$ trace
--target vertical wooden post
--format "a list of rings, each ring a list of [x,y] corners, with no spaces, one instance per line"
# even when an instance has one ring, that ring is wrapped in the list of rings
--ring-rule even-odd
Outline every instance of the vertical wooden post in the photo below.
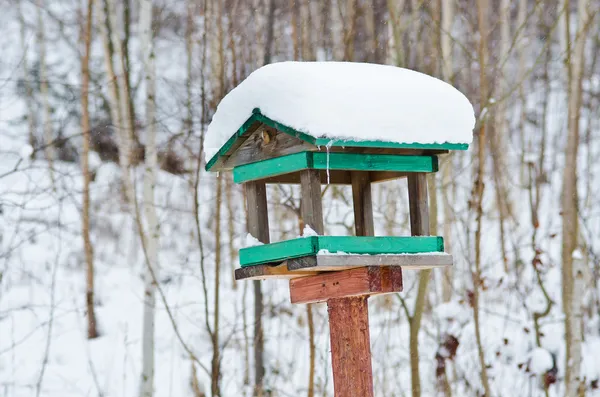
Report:
[[[268,216],[266,186],[264,182],[260,181],[252,181],[244,184],[246,192],[247,212],[247,229],[250,234],[261,242],[266,244],[270,242],[268,222]],[[263,394],[264,362],[263,363],[264,342],[262,324],[263,301],[261,285],[260,281],[256,280],[253,283],[255,300],[254,309],[254,316],[255,320],[254,329],[255,390],[253,395],[260,396]]]
[[[410,219],[411,235],[416,236],[428,236],[430,232],[429,229],[429,215],[427,185],[426,173],[411,173],[408,177],[409,209]]]
[[[373,383],[371,359],[367,296],[360,296],[356,297],[336,298],[327,300],[330,332],[335,397],[373,397]]]
[[[369,178],[369,174],[366,172],[351,172],[353,199],[354,208],[355,228],[356,236],[374,236],[374,227],[372,205],[372,201],[371,184]]]
[[[324,229],[321,194],[320,171],[313,169],[308,169],[301,172],[301,215],[305,225],[309,225],[315,232],[321,235],[324,233]]]

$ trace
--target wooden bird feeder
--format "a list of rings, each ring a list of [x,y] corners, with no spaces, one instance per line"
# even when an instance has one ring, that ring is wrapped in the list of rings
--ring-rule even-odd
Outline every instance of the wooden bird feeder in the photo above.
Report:
[[[206,164],[207,171],[233,171],[233,181],[245,185],[248,215],[247,232],[264,244],[241,249],[239,255],[241,267],[235,270],[236,280],[288,278],[292,304],[326,302],[328,307],[335,396],[373,396],[373,391],[367,299],[371,296],[402,291],[402,270],[452,266],[452,256],[444,252],[443,237],[429,235],[428,197],[426,175],[438,171],[438,156],[452,150],[467,150],[468,143],[405,143],[363,140],[359,141],[315,137],[267,117],[257,107],[246,121]],[[408,177],[408,190],[411,236],[374,236],[371,183]],[[299,184],[301,191],[301,214],[303,222],[314,230],[318,235],[270,243],[267,203],[266,184]],[[356,236],[325,236],[320,185],[328,183],[352,185]]]

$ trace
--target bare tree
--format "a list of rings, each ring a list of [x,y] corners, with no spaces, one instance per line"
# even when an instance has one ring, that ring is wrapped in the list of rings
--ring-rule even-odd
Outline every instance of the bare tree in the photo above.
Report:
[[[577,161],[579,146],[580,115],[582,99],[582,83],[583,69],[585,62],[585,43],[590,23],[593,18],[588,9],[591,5],[591,1],[583,0],[578,0],[578,19],[574,42],[574,49],[571,48],[570,19],[569,1],[564,2],[564,48],[568,87],[568,133],[565,151],[565,163],[563,175],[563,187],[561,200],[562,208],[562,288],[566,346],[565,379],[566,390],[564,396],[575,396],[580,386],[581,350],[581,329],[578,323],[582,319],[574,317],[581,312],[583,290],[574,290],[574,283],[575,279],[573,261],[574,252],[578,245],[578,218]]]
[[[91,45],[92,19],[93,15],[94,0],[88,0],[85,25],[82,29],[82,39],[84,46],[84,53],[81,61],[82,75],[81,100],[82,112],[81,128],[82,130],[82,143],[81,164],[83,177],[82,220],[82,235],[84,243],[84,248],[86,264],[86,305],[88,320],[88,339],[96,338],[98,335],[95,311],[94,294],[94,265],[93,250],[90,235],[90,189],[89,191],[91,177],[89,167],[90,128],[89,113],[89,64]]]
[[[144,299],[142,337],[142,366],[139,397],[152,397],[154,392],[154,365],[156,286],[156,279],[159,273],[158,263],[159,227],[155,204],[155,193],[157,162],[155,103],[155,63],[154,42],[152,24],[153,5],[151,0],[141,0],[140,9],[140,28],[142,57],[144,64],[144,74],[146,94],[145,102],[146,118],[146,146],[144,174],[143,201],[143,211],[147,226],[147,232],[140,237],[145,239],[145,243],[147,259],[144,274]],[[130,103],[126,102],[124,106],[128,109]]]

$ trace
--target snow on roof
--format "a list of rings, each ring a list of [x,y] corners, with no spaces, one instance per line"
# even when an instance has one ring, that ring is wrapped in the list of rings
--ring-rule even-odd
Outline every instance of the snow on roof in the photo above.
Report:
[[[440,144],[445,143],[471,143],[475,119],[472,105],[462,93],[449,84],[425,74],[393,66],[343,62],[281,62],[267,65],[256,70],[222,99],[206,132],[205,150],[206,158],[212,157],[252,114],[253,109],[259,108],[262,114],[284,125],[317,138],[327,138],[360,141],[382,141],[400,143]]]

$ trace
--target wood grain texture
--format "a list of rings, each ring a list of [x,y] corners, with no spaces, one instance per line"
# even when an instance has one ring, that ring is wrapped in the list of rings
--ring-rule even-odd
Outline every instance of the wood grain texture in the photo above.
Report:
[[[411,235],[416,236],[428,236],[430,232],[429,229],[429,212],[428,203],[427,182],[425,173],[416,173],[408,175],[409,212],[410,216]]]
[[[340,298],[365,295],[370,295],[402,291],[402,269],[399,267],[363,267],[340,272],[323,273],[308,277],[298,278],[290,280],[290,295],[292,303],[308,303],[323,302],[333,298]]]
[[[299,272],[288,271],[286,264],[273,266],[267,265],[259,265],[239,268],[235,270],[235,280],[255,280],[278,279],[289,279],[319,274],[315,271]]]
[[[297,272],[332,271],[338,271],[367,266],[399,266],[405,269],[418,270],[432,268],[452,266],[453,260],[451,255],[444,253],[437,255],[433,254],[417,255],[419,254],[378,255],[321,255],[302,257],[287,260],[285,263],[288,270]]]
[[[269,231],[267,199],[266,187],[264,182],[256,181],[252,181],[245,184],[247,211],[247,229],[250,234],[264,244],[268,244],[270,240]]]
[[[367,296],[356,297],[339,299],[331,299],[327,302],[328,308],[333,374],[334,374],[334,388],[336,397],[373,397],[373,383],[370,344],[370,339]]]
[[[319,171],[312,169],[302,170],[300,175],[301,181],[301,216],[304,224],[309,226],[320,235],[324,234],[323,213],[322,209],[321,186]]]
[[[371,185],[368,173],[364,172],[351,172],[352,183],[353,205],[355,224],[355,230],[356,236],[374,236],[373,210],[372,205],[372,200]]]

